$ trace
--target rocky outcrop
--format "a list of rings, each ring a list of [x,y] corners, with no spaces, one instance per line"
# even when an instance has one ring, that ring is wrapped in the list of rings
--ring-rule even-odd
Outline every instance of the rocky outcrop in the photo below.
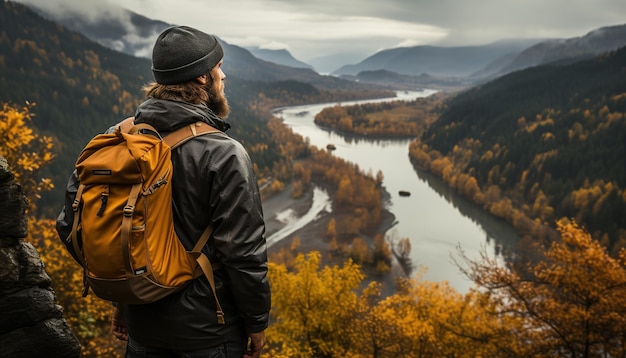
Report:
[[[36,249],[24,240],[28,232],[27,218],[25,214],[28,205],[28,201],[4,158],[0,156],[0,313],[0,357],[18,357],[22,358],[37,357],[80,357],[80,344],[63,317],[62,308],[55,303],[55,295],[50,285],[51,280],[45,271],[44,266]]]

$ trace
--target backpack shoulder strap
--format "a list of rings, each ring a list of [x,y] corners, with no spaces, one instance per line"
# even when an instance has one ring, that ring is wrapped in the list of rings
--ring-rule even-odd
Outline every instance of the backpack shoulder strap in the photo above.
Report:
[[[116,127],[119,127],[122,133],[128,133],[133,126],[134,126],[134,117],[129,117],[125,119],[117,124]]]
[[[177,147],[183,144],[189,140],[201,135],[212,133],[220,133],[221,131],[215,128],[204,122],[198,121],[198,122],[187,125],[165,136],[164,140],[172,149]]]
[[[221,131],[204,122],[200,121],[184,126],[162,138],[168,146],[173,149],[198,136],[211,133],[220,133]],[[122,133],[129,133],[132,127],[135,126],[134,117],[128,117],[116,125]],[[147,129],[153,128],[151,126]]]
[[[215,300],[218,322],[220,325],[225,323],[223,310],[219,302],[217,295],[214,275],[213,271],[220,268],[220,263],[215,264],[211,263],[207,256],[201,252],[202,248],[206,245],[213,231],[213,226],[209,225],[204,231],[192,250],[188,252],[197,262],[195,276],[204,274],[211,288]],[[203,122],[198,122],[187,125],[169,134],[163,138],[164,142],[173,149],[198,136],[211,133],[220,133],[221,131]]]

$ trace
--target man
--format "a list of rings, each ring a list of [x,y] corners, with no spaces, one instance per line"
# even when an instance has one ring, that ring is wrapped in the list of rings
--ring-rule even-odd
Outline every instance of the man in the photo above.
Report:
[[[126,357],[259,357],[265,341],[264,331],[268,325],[270,293],[267,275],[267,258],[264,221],[257,183],[249,157],[241,144],[223,133],[198,136],[172,151],[173,173],[173,205],[175,230],[184,246],[190,250],[208,225],[213,223],[214,231],[204,250],[212,263],[219,263],[222,268],[215,270],[215,282],[219,301],[225,314],[225,324],[218,324],[213,295],[209,284],[204,276],[194,280],[181,291],[153,303],[142,305],[120,305],[113,309],[112,332],[119,339],[128,340]],[[231,126],[224,121],[230,110],[224,94],[224,74],[221,69],[223,54],[222,47],[215,37],[190,27],[178,26],[166,29],[155,42],[152,58],[152,70],[156,82],[146,86],[147,100],[137,107],[134,123],[149,123],[163,136],[187,124],[203,121],[224,132]],[[57,227],[62,238],[72,214],[64,210],[59,217]],[[68,185],[66,204],[71,202],[78,186],[75,174]]]

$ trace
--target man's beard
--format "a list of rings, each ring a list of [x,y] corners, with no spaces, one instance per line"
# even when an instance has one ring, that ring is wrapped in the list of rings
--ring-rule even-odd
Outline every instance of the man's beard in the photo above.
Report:
[[[230,108],[227,99],[224,94],[220,89],[216,88],[215,82],[211,80],[211,84],[207,86],[207,90],[209,94],[209,98],[207,102],[207,106],[219,117],[223,119],[227,118],[230,112]]]

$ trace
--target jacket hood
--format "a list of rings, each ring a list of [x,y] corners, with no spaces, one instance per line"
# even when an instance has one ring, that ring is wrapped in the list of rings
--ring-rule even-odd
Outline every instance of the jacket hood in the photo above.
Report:
[[[151,125],[159,132],[167,133],[177,129],[185,125],[201,121],[206,123],[224,132],[230,128],[230,124],[218,117],[207,105],[203,104],[198,105],[187,103],[187,102],[149,98],[138,106],[135,116],[135,123],[147,123]]]

